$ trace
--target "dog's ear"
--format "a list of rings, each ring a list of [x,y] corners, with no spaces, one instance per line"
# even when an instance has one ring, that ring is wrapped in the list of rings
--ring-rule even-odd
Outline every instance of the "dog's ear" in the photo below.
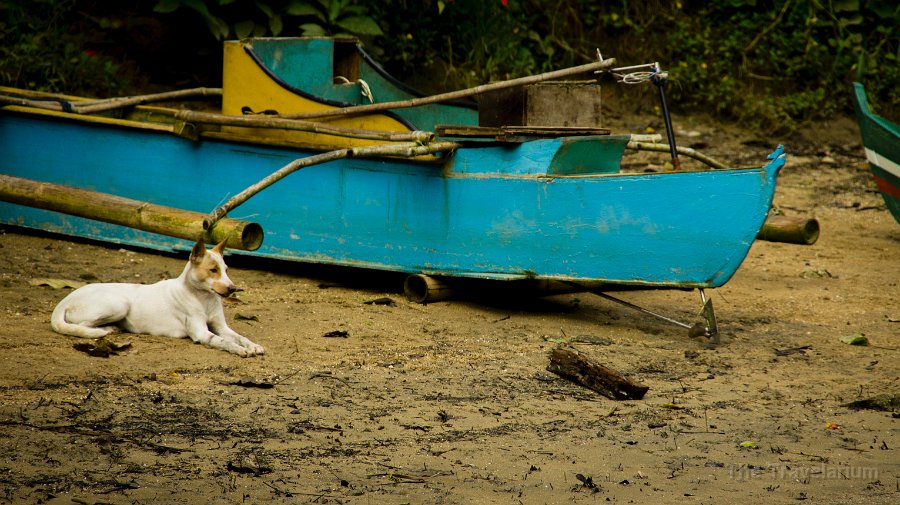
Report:
[[[199,263],[202,259],[206,252],[205,245],[202,240],[198,240],[191,250],[190,259],[191,263]]]
[[[224,256],[225,245],[227,241],[227,239],[228,238],[224,239],[215,246],[212,250],[212,251],[217,253],[220,255]]]

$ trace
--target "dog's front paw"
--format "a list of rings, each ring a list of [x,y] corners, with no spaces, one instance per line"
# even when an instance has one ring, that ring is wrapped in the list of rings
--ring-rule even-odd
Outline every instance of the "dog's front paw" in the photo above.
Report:
[[[248,352],[247,356],[261,355],[265,353],[265,348],[257,344],[251,342],[244,347]]]

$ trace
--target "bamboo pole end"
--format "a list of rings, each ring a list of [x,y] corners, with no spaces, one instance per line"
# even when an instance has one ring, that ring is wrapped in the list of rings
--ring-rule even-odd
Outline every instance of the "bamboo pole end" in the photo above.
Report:
[[[209,243],[218,243],[225,240],[225,247],[231,249],[254,251],[258,249],[262,245],[264,237],[264,232],[262,227],[259,223],[241,221],[229,219],[223,219],[212,224],[210,229],[208,224],[209,218],[205,218],[203,224],[207,238]]]
[[[775,215],[768,217],[758,233],[757,238],[765,241],[791,243],[801,245],[812,245],[816,243],[820,234],[820,228],[818,220],[814,218],[807,218],[799,216],[781,216]]]
[[[404,282],[404,293],[408,300],[412,302],[424,304],[437,301],[445,300],[453,297],[455,293],[452,287],[441,279],[422,274],[415,274],[407,277]]]

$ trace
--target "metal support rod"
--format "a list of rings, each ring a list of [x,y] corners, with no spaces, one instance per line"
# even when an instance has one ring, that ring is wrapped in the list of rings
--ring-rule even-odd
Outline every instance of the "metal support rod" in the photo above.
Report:
[[[720,343],[717,322],[712,304],[712,300],[707,298],[703,289],[699,289],[702,303],[703,305],[701,313],[705,320],[706,324],[698,323],[691,325],[651,311],[636,305],[607,294],[605,292],[572,282],[567,283],[584,290],[600,297],[627,307],[642,313],[659,319],[674,325],[687,329],[689,337],[698,337],[702,336],[709,339],[709,344],[714,346]]]
[[[702,328],[703,332],[703,335],[709,339],[709,343],[714,346],[719,344],[720,340],[717,321],[714,310],[712,300],[707,298],[703,289],[699,289],[702,305],[702,313],[707,324]]]
[[[693,326],[670,318],[643,308],[628,302],[599,291],[589,290],[592,293],[606,299],[625,306],[643,313],[660,319],[686,329],[691,330]]]
[[[671,156],[674,170],[680,170],[680,163],[678,155],[670,113],[668,108],[664,89],[668,79],[668,73],[661,70],[657,64],[651,77],[651,82],[658,88],[665,125],[669,142]]]

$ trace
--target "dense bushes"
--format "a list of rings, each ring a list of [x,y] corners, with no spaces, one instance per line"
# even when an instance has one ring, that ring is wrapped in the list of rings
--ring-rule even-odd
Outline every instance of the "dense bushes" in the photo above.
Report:
[[[350,33],[361,36],[369,49],[387,68],[403,79],[432,90],[462,87],[584,63],[596,57],[597,47],[624,65],[658,61],[671,72],[671,105],[682,110],[701,109],[754,126],[789,129],[801,121],[849,112],[849,83],[856,79],[865,82],[874,102],[887,116],[900,114],[900,8],[894,0],[714,0],[706,2],[599,2],[595,0],[381,0],[153,0],[135,4],[108,0],[34,0],[30,2],[0,2],[1,23],[0,76],[4,84],[68,91],[116,92],[131,81],[148,78],[161,84],[214,84],[218,74],[200,74],[196,60],[216,61],[220,38],[254,35],[309,35]],[[134,59],[145,55],[156,35],[156,57],[172,61],[163,67]],[[121,72],[122,64],[135,72]]]
[[[875,101],[888,114],[900,114],[900,6],[894,1],[715,0],[706,2],[598,2],[594,0],[510,0],[505,7],[501,1],[420,2],[394,0],[382,2],[376,11],[384,31],[394,36],[378,41],[385,52],[381,59],[407,76],[437,61],[445,66],[443,76],[459,86],[579,64],[593,58],[597,47],[623,65],[658,61],[670,71],[672,103],[680,109],[701,109],[767,129],[793,128],[797,122],[850,112],[850,81],[864,81]]]

